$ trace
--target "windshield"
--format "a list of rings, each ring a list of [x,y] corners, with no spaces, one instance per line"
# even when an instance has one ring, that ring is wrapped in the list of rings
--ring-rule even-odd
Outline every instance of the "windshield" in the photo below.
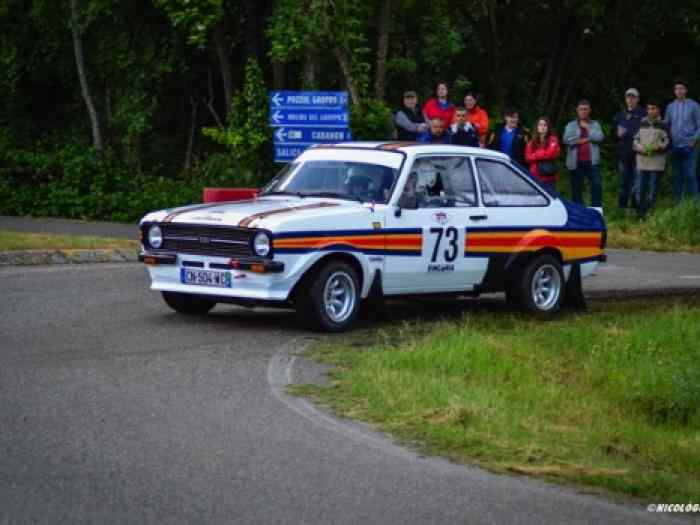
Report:
[[[309,160],[302,164],[296,163],[290,164],[277,175],[263,190],[263,195],[278,194],[292,194],[300,196],[324,196],[379,203],[386,203],[389,198],[398,170],[378,164],[330,160]]]

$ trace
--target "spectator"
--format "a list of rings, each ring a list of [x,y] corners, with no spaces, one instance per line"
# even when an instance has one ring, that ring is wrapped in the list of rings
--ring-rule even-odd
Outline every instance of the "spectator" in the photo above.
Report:
[[[417,103],[417,95],[415,91],[406,91],[403,96],[403,102],[404,106],[396,112],[394,120],[397,134],[397,139],[401,141],[416,141],[419,134],[425,132],[428,127],[422,112],[416,109]]]
[[[687,98],[687,82],[678,79],[674,84],[674,92],[676,100],[667,106],[664,121],[670,130],[673,147],[671,158],[672,163],[674,200],[677,204],[682,200],[685,186],[689,196],[698,196],[697,163],[696,143],[700,138],[700,107],[696,101]]]
[[[658,188],[658,180],[665,170],[666,158],[670,143],[670,134],[667,126],[661,119],[661,106],[656,100],[649,100],[647,104],[647,116],[641,121],[639,130],[633,139],[633,148],[637,155],[637,181],[635,185],[638,215],[643,219],[649,210],[654,207]]]
[[[435,144],[449,144],[450,142],[448,133],[445,132],[443,122],[440,118],[434,118],[430,120],[430,125],[428,130],[420,135],[418,139],[419,142]]]
[[[445,125],[450,125],[454,118],[455,107],[448,99],[448,87],[446,82],[442,81],[436,85],[436,97],[428,100],[423,107],[423,112],[426,120],[431,121],[436,118],[440,118]]]
[[[479,106],[477,97],[473,92],[469,92],[465,95],[464,102],[467,112],[467,121],[474,125],[478,132],[480,137],[480,143],[482,147],[485,145],[486,139],[489,128],[489,118],[487,112]]]
[[[462,107],[458,107],[455,113],[455,122],[450,129],[450,144],[475,147],[479,148],[479,137],[477,132],[473,125],[466,120],[466,110]]]
[[[630,199],[634,202],[636,193],[634,190],[636,178],[636,157],[633,147],[633,140],[639,130],[642,119],[646,116],[646,112],[639,105],[639,91],[634,88],[629,88],[625,93],[626,109],[617,113],[614,118],[615,134],[617,141],[617,164],[620,181],[618,197],[618,204],[621,209],[626,208]]]
[[[524,167],[526,166],[525,149],[527,142],[526,133],[523,128],[519,126],[519,115],[517,111],[508,108],[504,115],[504,123],[499,125],[494,132],[489,136],[488,148],[507,154],[515,161]]]
[[[553,126],[547,117],[539,117],[536,123],[534,136],[531,141],[527,144],[525,151],[525,158],[529,167],[530,173],[541,182],[544,187],[553,192],[556,191],[556,185],[558,177],[558,170],[555,162],[559,155],[561,150],[558,138],[554,132]]]
[[[577,119],[568,123],[564,133],[563,142],[568,145],[566,164],[571,173],[572,195],[573,201],[583,205],[583,189],[584,177],[589,180],[591,187],[591,207],[602,207],[602,187],[600,167],[600,144],[605,138],[600,124],[590,118],[591,108],[590,103],[585,99],[576,104]]]

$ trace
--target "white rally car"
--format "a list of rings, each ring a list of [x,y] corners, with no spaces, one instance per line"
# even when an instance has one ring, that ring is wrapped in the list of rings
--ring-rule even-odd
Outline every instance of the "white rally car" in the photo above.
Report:
[[[505,290],[509,302],[541,315],[558,311],[571,284],[592,273],[605,257],[606,228],[600,212],[553,196],[501,153],[458,146],[399,143],[347,143],[312,147],[287,166],[253,200],[204,204],[149,213],[141,220],[142,248],[140,259],[148,265],[153,290],[161,291],[164,301],[178,313],[205,314],[217,303],[294,307],[302,319],[325,331],[342,331],[355,321],[361,301],[406,295],[431,294],[474,295]]]

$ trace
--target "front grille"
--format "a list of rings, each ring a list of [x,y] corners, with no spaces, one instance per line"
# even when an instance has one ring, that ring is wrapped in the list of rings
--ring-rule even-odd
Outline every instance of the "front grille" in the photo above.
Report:
[[[245,257],[254,255],[251,246],[251,240],[255,230],[242,228],[218,226],[163,223],[160,226],[163,237],[163,243],[160,249],[165,251],[181,253],[227,257]]]

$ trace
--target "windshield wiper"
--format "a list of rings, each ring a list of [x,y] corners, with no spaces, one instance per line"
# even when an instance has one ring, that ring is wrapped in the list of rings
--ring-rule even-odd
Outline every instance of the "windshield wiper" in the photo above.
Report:
[[[314,192],[312,193],[304,193],[303,195],[307,197],[325,197],[342,199],[349,200],[354,200],[364,204],[364,200],[358,196],[352,196],[347,194],[343,194],[335,192]]]
[[[300,192],[278,191],[270,191],[272,192],[267,192],[262,194],[262,196],[277,195],[289,195],[296,196],[302,198],[303,198],[307,195]]]

